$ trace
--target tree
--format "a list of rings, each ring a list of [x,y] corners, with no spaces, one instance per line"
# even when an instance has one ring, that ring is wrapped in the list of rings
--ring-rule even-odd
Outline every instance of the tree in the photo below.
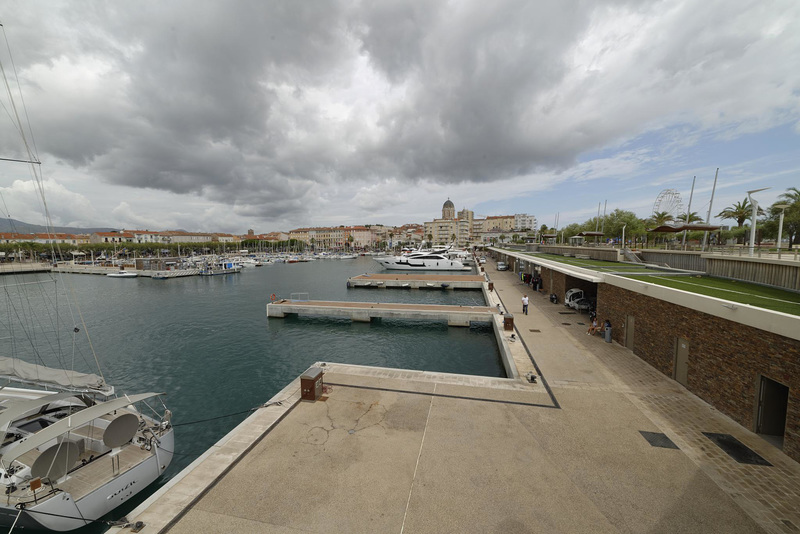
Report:
[[[786,203],[791,205],[796,204],[800,204],[800,188],[794,187],[787,188],[787,192],[781,194],[778,198],[782,203]]]
[[[763,231],[765,237],[777,239],[779,230],[781,213],[783,213],[784,218],[781,238],[788,238],[789,246],[790,251],[800,238],[800,191],[796,188],[788,188],[789,193],[784,193],[778,197],[778,201],[767,209],[767,218],[760,224],[759,228]],[[777,205],[789,206],[785,208],[778,208]]]
[[[786,209],[784,215],[784,223],[783,230],[789,239],[789,249],[800,240],[800,188],[796,187],[789,187],[786,192],[779,195],[778,199],[783,203],[789,204],[789,208]]]
[[[507,236],[505,234],[501,234],[499,237],[502,245]]]
[[[752,215],[752,206],[748,198],[746,198],[742,201],[736,203],[731,206],[727,207],[718,214],[717,215],[718,218],[727,219],[734,219],[737,223],[737,227],[741,228],[746,220],[751,219]],[[758,215],[763,215],[763,211],[759,206],[758,211]]]
[[[430,233],[428,233],[427,236],[428,243],[428,247],[432,247],[433,245],[433,235]]]
[[[687,224],[691,224],[695,222],[703,222],[702,217],[696,212],[692,212],[688,214],[684,213],[680,214],[676,219]]]
[[[519,241],[519,234],[515,233],[512,236],[512,242],[516,242]]]
[[[351,235],[349,235],[347,240],[348,248],[352,249],[352,244],[354,241],[354,237]]]
[[[663,211],[661,212],[654,212],[648,221],[652,224],[654,228],[664,225],[675,220],[675,219],[669,212]]]

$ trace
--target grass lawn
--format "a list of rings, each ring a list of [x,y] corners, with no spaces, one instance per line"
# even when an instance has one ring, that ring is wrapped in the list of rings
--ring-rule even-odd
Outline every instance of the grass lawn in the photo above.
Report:
[[[655,275],[647,276],[625,275],[630,278],[664,286],[727,300],[794,315],[800,315],[800,294],[775,288],[766,287],[746,282],[708,277],[661,276]]]
[[[578,267],[594,270],[600,272],[626,272],[630,273],[639,272],[652,272],[652,270],[642,266],[628,263],[588,259],[580,259],[553,254],[531,253],[525,253],[533,258],[537,258],[544,259]]]

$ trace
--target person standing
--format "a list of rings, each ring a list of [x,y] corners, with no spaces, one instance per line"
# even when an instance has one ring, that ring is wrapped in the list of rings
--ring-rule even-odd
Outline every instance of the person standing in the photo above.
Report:
[[[521,298],[522,302],[523,314],[527,315],[528,309],[529,300],[527,294],[523,294],[525,295]]]

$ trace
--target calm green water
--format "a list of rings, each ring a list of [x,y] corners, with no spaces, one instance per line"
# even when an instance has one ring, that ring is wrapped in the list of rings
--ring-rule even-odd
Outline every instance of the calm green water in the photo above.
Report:
[[[377,302],[407,302],[464,305],[484,305],[480,291],[376,289],[347,289],[347,277],[368,272],[382,272],[380,266],[367,256],[352,260],[330,260],[249,268],[236,275],[155,280],[147,278],[117,279],[102,276],[66,275],[82,311],[107,380],[121,392],[166,391],[166,401],[176,426],[176,456],[167,473],[129,508],[135,505],[182,469],[245,418],[247,413],[200,423],[192,422],[244,411],[264,403],[316,361],[323,361],[490,376],[505,376],[490,325],[459,329],[442,324],[384,320],[369,324],[332,319],[306,318],[267,319],[265,307],[272,293],[284,298],[293,293],[308,293],[311,299]]]

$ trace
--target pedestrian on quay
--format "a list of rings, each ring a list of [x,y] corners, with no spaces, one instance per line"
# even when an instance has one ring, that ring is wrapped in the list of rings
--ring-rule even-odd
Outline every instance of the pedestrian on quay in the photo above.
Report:
[[[521,298],[522,302],[523,314],[527,315],[528,313],[528,308],[529,300],[527,294],[523,294],[525,295]]]

